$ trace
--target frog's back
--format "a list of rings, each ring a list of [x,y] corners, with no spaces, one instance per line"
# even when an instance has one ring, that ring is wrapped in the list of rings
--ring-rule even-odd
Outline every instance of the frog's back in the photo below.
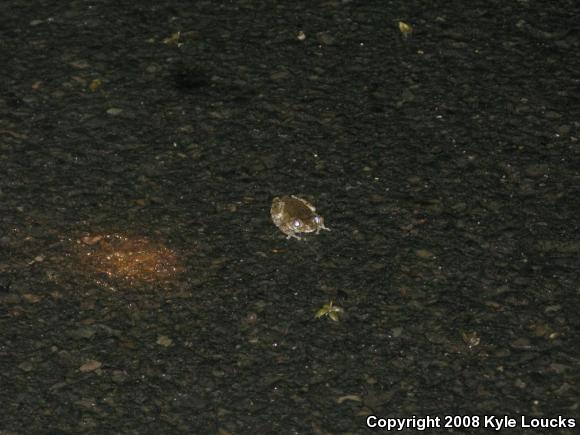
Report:
[[[312,219],[315,215],[311,209],[302,201],[294,197],[284,197],[283,199],[285,206],[285,213],[295,218],[301,219],[303,222],[307,222]]]

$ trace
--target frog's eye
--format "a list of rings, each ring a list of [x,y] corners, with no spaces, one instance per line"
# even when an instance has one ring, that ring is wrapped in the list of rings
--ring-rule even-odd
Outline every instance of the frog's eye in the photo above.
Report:
[[[294,219],[292,222],[292,226],[295,228],[299,228],[302,227],[302,221],[299,219]]]

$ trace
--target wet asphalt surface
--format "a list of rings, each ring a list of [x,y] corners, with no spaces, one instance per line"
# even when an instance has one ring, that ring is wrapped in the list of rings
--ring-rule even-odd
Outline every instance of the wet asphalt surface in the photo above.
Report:
[[[0,9],[0,434],[367,434],[366,418],[441,417],[440,425],[424,433],[577,433],[580,401],[579,239],[580,7],[572,1],[508,2],[331,1],[23,2],[7,0]],[[314,204],[331,231],[290,241],[271,222],[269,209],[274,196],[297,194]],[[518,420],[515,428],[495,431],[483,418],[502,415]],[[557,418],[550,429],[522,428],[522,420]],[[339,320],[314,315],[331,301]],[[444,416],[468,416],[448,429]],[[399,20],[412,26],[411,33],[401,33]]]

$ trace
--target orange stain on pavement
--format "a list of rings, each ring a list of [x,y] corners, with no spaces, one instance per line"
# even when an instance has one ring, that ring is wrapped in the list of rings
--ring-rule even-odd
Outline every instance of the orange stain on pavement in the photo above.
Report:
[[[135,282],[154,282],[170,280],[183,270],[174,252],[161,243],[152,241],[144,237],[136,237],[117,234],[107,234],[105,235],[88,235],[77,240],[82,265],[94,273],[102,273],[113,279],[120,279]]]

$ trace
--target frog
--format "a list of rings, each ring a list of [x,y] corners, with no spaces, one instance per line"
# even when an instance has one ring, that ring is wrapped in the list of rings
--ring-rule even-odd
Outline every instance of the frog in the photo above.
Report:
[[[287,235],[287,239],[296,238],[294,239],[302,240],[298,233],[310,233],[314,232],[317,234],[322,230],[331,231],[325,226],[323,217],[317,214],[315,207],[306,200],[293,195],[289,196],[275,197],[272,202],[271,211],[271,217],[274,223],[283,233]]]

